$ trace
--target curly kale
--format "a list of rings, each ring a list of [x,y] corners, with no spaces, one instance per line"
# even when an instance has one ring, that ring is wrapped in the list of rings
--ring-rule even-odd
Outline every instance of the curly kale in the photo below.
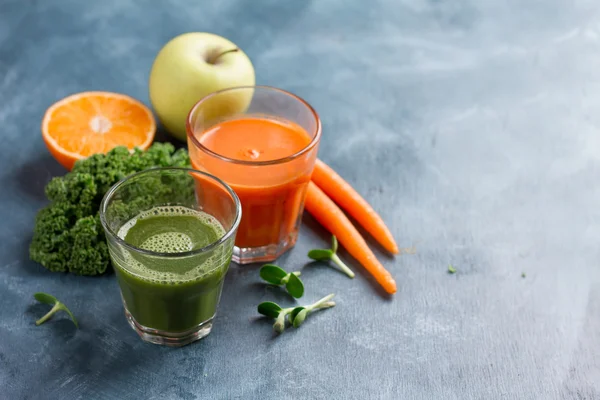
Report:
[[[105,273],[109,267],[109,255],[103,230],[99,218],[99,205],[106,191],[119,180],[131,174],[153,167],[190,167],[188,152],[182,149],[176,151],[172,145],[167,143],[154,143],[146,152],[138,149],[131,152],[126,147],[118,147],[106,154],[98,154],[77,162],[72,171],[61,177],[53,178],[46,187],[45,192],[51,203],[37,214],[33,237],[30,247],[30,256],[32,260],[38,262],[51,271],[69,272],[81,275],[96,275]]]

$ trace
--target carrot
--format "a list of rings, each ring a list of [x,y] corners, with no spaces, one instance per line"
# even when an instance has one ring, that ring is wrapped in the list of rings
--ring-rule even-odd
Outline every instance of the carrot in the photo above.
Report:
[[[364,239],[341,209],[313,182],[309,182],[305,202],[305,209],[314,216],[318,222],[331,232],[354,258],[360,262],[375,279],[388,293],[392,294],[397,291],[396,282],[389,272],[382,266],[366,243]]]
[[[333,200],[338,204],[353,217],[387,250],[394,254],[398,254],[399,250],[398,246],[389,230],[380,216],[360,194],[346,181],[330,167],[320,160],[317,160],[312,177],[312,181],[317,185]]]

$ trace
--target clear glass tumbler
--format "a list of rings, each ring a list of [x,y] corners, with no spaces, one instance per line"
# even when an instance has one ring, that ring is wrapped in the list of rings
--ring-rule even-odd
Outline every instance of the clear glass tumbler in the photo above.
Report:
[[[220,179],[200,171],[182,168],[156,168],[134,174],[118,182],[106,193],[100,207],[100,218],[106,234],[110,255],[117,277],[128,322],[144,341],[162,345],[181,346],[202,338],[210,333],[222,290],[224,279],[230,264],[236,232],[241,218],[241,208],[237,195]]]
[[[321,133],[321,124],[317,113],[306,101],[284,90],[263,86],[229,88],[209,95],[197,103],[190,112],[187,123],[188,147],[193,167],[218,176],[234,189],[240,199],[243,215],[237,235],[232,259],[239,264],[270,261],[274,260],[296,243],[306,191],[315,164]]]

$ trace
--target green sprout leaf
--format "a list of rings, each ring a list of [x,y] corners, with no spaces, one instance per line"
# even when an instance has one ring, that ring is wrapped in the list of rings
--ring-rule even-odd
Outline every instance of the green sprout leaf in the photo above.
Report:
[[[258,305],[257,309],[259,313],[268,317],[273,318],[277,318],[282,309],[279,305],[273,302],[263,302]]]
[[[309,250],[308,257],[310,258],[317,261],[326,261],[331,260],[331,259],[334,254],[333,250],[327,249],[314,249],[310,251]]]
[[[302,307],[297,307],[294,311],[299,310],[294,314],[295,313],[290,314],[290,320],[292,321],[292,325],[296,328],[297,328],[303,323],[306,318],[308,314],[308,310],[306,308]]]
[[[34,298],[40,302],[43,303],[53,305],[59,302],[58,299],[51,295],[45,293],[39,292],[34,294]]]
[[[275,319],[275,324],[274,322],[273,328],[276,332],[281,333],[285,328],[286,317],[291,311],[292,313],[293,308],[287,308],[283,309],[277,304],[273,302],[267,301],[259,304],[257,308],[258,312],[263,315]]]
[[[75,317],[72,313],[66,306],[53,296],[42,292],[34,293],[34,298],[40,302],[46,304],[53,305],[52,309],[46,314],[35,322],[36,326],[38,326],[42,324],[51,318],[55,314],[60,311],[63,311],[67,313],[76,327],[78,328],[78,323]]]
[[[293,308],[291,312],[290,313],[289,317],[290,321],[293,321],[296,317],[299,312],[305,309],[306,308],[302,306],[298,306],[298,307]]]
[[[336,237],[332,235],[332,245],[331,249],[313,249],[308,252],[308,257],[314,260],[319,261],[333,261],[339,268],[344,273],[351,278],[354,278],[355,274],[336,254],[338,247],[338,242]]]
[[[269,264],[265,264],[267,265],[262,266],[259,273],[261,278],[267,282],[276,285],[281,285],[282,280],[288,273],[277,265]]]
[[[453,274],[457,272],[455,268],[450,264],[448,267],[448,273]]]
[[[303,296],[304,291],[304,287],[303,283],[297,276],[293,274],[289,274],[288,282],[286,284],[286,288],[288,292],[291,296],[295,298],[299,298]]]
[[[297,298],[301,297],[304,292],[304,286],[302,281],[298,277],[302,274],[298,271],[289,273],[283,269],[276,265],[270,264],[266,264],[260,268],[260,275],[262,279],[271,284],[278,286],[284,285],[291,296]]]

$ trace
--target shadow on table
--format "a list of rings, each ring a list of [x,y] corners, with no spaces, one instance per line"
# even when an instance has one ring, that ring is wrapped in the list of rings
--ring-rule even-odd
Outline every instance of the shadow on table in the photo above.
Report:
[[[29,247],[31,240],[31,235],[28,235],[21,240],[16,246],[16,248],[13,248],[14,254],[19,256],[15,262],[9,263],[2,266],[5,270],[12,269],[12,271],[7,272],[11,275],[21,275],[23,272],[27,275],[41,276],[48,273],[48,272],[42,265],[30,260],[29,253]]]
[[[154,374],[169,352],[177,351],[185,355],[185,350],[158,346],[144,342],[128,326],[121,308],[112,309],[109,313],[91,315],[77,330],[71,321],[66,320],[67,316],[56,316],[39,327],[47,329],[47,335],[54,336],[47,342],[54,345],[46,351],[49,355],[45,364],[51,363],[51,367],[45,368],[33,385],[35,389],[42,390],[39,382],[43,382],[44,393],[50,394],[48,398],[60,398],[59,394],[70,393],[77,390],[89,394],[100,393],[106,390],[106,382],[111,382],[114,398],[130,398],[131,382],[143,372]],[[192,360],[197,364],[202,362],[202,357],[196,357]],[[35,310],[35,318],[44,313]]]
[[[52,318],[43,323],[40,327],[43,326],[48,331],[48,335],[52,336],[58,341],[64,341],[70,339],[75,335],[77,328],[64,311],[59,311]],[[52,306],[48,304],[39,303],[35,303],[28,306],[25,312],[25,314],[29,315],[32,321],[36,321],[51,310]]]
[[[268,328],[271,332],[270,340],[276,340],[285,334],[290,333],[288,332],[294,329],[286,323],[286,329],[281,333],[274,331],[272,327],[275,321],[275,319],[264,316],[259,316],[251,318],[251,323],[257,325],[261,325],[266,331]]]
[[[46,275],[50,274],[50,272],[40,264],[30,259],[29,251],[29,247],[31,242],[32,237],[31,235],[24,237],[17,249],[15,249],[15,253],[20,254],[21,264],[19,269],[29,275],[39,276]]]
[[[287,303],[294,300],[286,291],[285,287],[280,287],[266,283],[267,282],[255,282],[245,285],[248,294],[255,295],[259,297],[268,296],[270,300],[268,301]]]
[[[54,177],[64,175],[67,171],[55,160],[48,154],[44,154],[22,165],[17,171],[15,178],[17,181],[17,185],[22,192],[27,195],[39,200],[46,200],[44,189],[47,183]]]
[[[269,340],[276,340],[283,336],[294,338],[292,337],[297,334],[303,327],[294,328],[289,322],[286,322],[286,327],[282,333],[278,333],[272,329],[275,319],[264,316],[256,316],[251,319],[250,322],[256,325],[261,325],[265,329],[271,329],[272,333]],[[318,318],[327,318],[326,313],[328,311],[318,311],[311,314],[301,326],[308,325],[314,323],[318,323]]]

